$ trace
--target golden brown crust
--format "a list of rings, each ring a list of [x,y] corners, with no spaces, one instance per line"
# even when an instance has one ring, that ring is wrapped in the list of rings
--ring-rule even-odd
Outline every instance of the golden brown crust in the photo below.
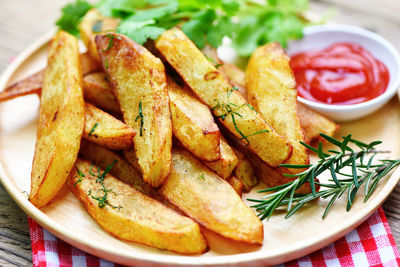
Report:
[[[41,207],[48,203],[57,193],[65,183],[77,157],[81,138],[84,126],[84,106],[78,48],[78,40],[67,32],[59,31],[51,43],[48,52],[48,64],[45,72],[42,92],[36,143],[31,176],[31,187],[30,200],[36,207]]]
[[[215,67],[197,48],[183,32],[176,28],[173,28],[163,33],[156,42],[156,47],[163,55],[171,65],[180,75],[200,99],[212,109],[214,116],[219,117],[220,122],[226,126],[237,138],[241,139],[244,143],[248,142],[249,147],[266,162],[272,166],[277,166],[290,157],[292,148],[286,139],[276,133],[273,129],[269,127],[260,114],[249,107],[243,97],[236,91],[232,87],[219,73]]]
[[[166,81],[165,70],[161,61],[155,57],[143,47],[122,35],[112,33],[105,34],[96,36],[96,41],[101,61],[116,95],[126,124],[133,128],[138,133],[134,138],[134,147],[143,178],[148,183],[154,187],[160,186],[165,180],[169,172],[171,163],[172,129],[170,107]]]

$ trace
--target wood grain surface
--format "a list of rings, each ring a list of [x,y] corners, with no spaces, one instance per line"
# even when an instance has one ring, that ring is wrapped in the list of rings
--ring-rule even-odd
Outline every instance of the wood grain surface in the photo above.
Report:
[[[69,1],[63,0],[52,1],[48,0],[0,0],[0,72],[4,71],[10,59],[21,51],[44,33],[53,28],[54,22],[59,15],[60,7]],[[320,0],[311,2],[311,10],[320,15],[332,9],[335,13],[333,20],[338,23],[358,25],[376,32],[389,40],[400,50],[400,19],[398,15],[400,11],[400,2],[396,0]],[[26,215],[16,205],[0,184],[0,266],[32,266],[29,233]],[[386,201],[383,206],[397,244],[400,245],[400,184]]]

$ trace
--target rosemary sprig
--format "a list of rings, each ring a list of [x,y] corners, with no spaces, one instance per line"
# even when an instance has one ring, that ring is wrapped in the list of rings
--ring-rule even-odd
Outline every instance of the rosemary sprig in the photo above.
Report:
[[[379,153],[386,153],[389,151],[378,151],[374,147],[382,142],[376,141],[367,144],[351,138],[351,135],[345,136],[342,141],[336,139],[326,135],[320,134],[325,140],[337,147],[337,150],[328,150],[328,153],[323,151],[321,142],[316,149],[302,142],[308,149],[316,153],[319,159],[315,164],[301,165],[280,164],[281,167],[296,169],[308,169],[298,174],[287,174],[284,176],[296,178],[293,181],[276,187],[260,190],[259,193],[270,193],[258,199],[247,199],[258,204],[251,206],[256,209],[261,220],[268,218],[280,207],[286,206],[286,219],[290,217],[305,205],[310,202],[318,198],[329,199],[328,203],[322,216],[322,219],[326,217],[336,200],[346,194],[347,199],[346,211],[349,211],[353,204],[357,194],[362,185],[364,185],[364,203],[368,200],[375,190],[379,182],[391,171],[400,164],[400,160],[379,160],[378,163],[373,164],[374,157]],[[316,178],[325,171],[329,171],[331,178],[327,183],[320,183]],[[296,192],[304,183],[309,183],[311,188],[311,193],[305,194],[297,194]],[[356,145],[360,150],[355,152],[348,144]],[[316,186],[321,186],[322,189],[318,191]],[[371,155],[367,161],[365,157]]]

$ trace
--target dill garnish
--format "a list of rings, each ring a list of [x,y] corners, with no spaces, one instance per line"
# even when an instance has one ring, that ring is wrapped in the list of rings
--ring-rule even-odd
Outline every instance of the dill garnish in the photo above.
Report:
[[[96,122],[90,131],[88,135],[90,136],[93,135],[93,134],[95,130],[98,126],[99,124]]]
[[[236,117],[234,116],[242,117],[242,115],[238,112],[237,111],[243,107],[246,106],[253,110],[255,109],[249,104],[244,104],[240,106],[235,105],[237,104],[231,103],[226,103],[228,104],[222,103],[222,104],[218,101],[216,105],[210,109],[212,110],[212,111],[216,109],[220,109],[225,112],[220,115],[216,116],[216,118],[220,118],[224,121],[226,117],[230,115],[234,126],[236,131],[240,134],[241,137],[240,140],[245,140],[246,142],[246,146],[250,145],[250,140],[249,142],[248,137],[254,136],[254,135],[263,133],[267,133],[270,131],[268,130],[260,130],[246,136],[239,128],[236,123]],[[236,88],[237,91],[237,87],[232,87]]]
[[[238,91],[238,88],[234,86],[230,87],[232,88],[227,87],[226,91],[227,89],[227,97],[229,98],[232,93],[234,90],[237,91]]]
[[[136,118],[135,119],[135,123],[140,117],[140,136],[143,136],[143,131],[144,121],[144,117],[142,111],[142,101],[140,101],[139,104],[139,112]]]
[[[77,183],[82,182],[82,178],[86,177],[85,176],[85,174],[81,172],[81,170],[77,167],[76,166],[79,178],[74,184],[74,187]]]
[[[315,164],[301,165],[280,164],[281,167],[296,169],[308,168],[299,174],[286,174],[285,177],[295,177],[293,181],[277,187],[260,190],[259,193],[271,193],[258,199],[248,199],[249,201],[256,202],[252,207],[256,209],[261,220],[268,218],[280,207],[286,206],[286,214],[285,218],[289,218],[307,203],[319,198],[330,199],[321,218],[325,218],[336,200],[346,193],[347,197],[346,211],[350,211],[357,194],[363,184],[364,186],[364,203],[368,200],[375,190],[379,182],[391,171],[400,164],[400,160],[379,160],[378,163],[372,163],[375,156],[379,153],[386,153],[389,151],[378,151],[374,147],[382,142],[377,140],[368,144],[351,138],[351,135],[344,136],[342,142],[336,139],[321,133],[320,136],[339,149],[333,150],[328,150],[328,153],[323,152],[321,142],[316,149],[302,142],[302,144],[318,155],[319,159]],[[326,171],[330,173],[331,179],[326,183],[321,183],[315,180],[319,175]],[[312,192],[307,194],[299,194],[295,191],[300,188],[307,181],[310,185]],[[356,145],[360,150],[355,152],[348,144]],[[321,190],[317,191],[316,185],[321,186]],[[368,160],[365,157],[371,155]]]
[[[115,38],[121,40],[121,37],[111,34],[106,34],[105,36],[109,38],[108,40],[108,44],[107,48],[102,50],[102,52],[106,52],[112,48],[114,44],[114,40]]]
[[[116,159],[112,164],[106,166],[105,170],[102,174],[99,166],[97,167],[98,171],[97,176],[92,173],[90,168],[89,173],[92,175],[96,177],[96,181],[98,184],[99,182],[102,187],[102,189],[98,190],[103,192],[103,196],[93,196],[91,191],[90,189],[87,195],[94,199],[98,201],[98,207],[102,208],[106,206],[107,205],[113,208],[118,210],[122,208],[122,206],[116,206],[109,203],[107,199],[108,193],[112,193],[116,194],[117,193],[112,192],[112,189],[107,189],[104,184],[104,179],[106,175],[110,172],[113,166],[117,161]]]

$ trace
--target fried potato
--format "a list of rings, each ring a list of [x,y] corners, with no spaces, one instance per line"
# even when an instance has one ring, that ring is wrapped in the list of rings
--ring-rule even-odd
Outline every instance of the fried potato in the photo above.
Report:
[[[220,132],[208,107],[198,100],[196,96],[191,91],[176,84],[169,76],[167,79],[172,119],[172,127],[174,135],[182,144],[185,148],[198,158],[205,161],[214,161],[220,159]]]
[[[240,197],[242,196],[243,186],[243,185],[240,179],[239,180],[236,176],[232,176],[227,180],[228,182]]]
[[[230,146],[225,139],[224,139],[221,134],[220,145],[220,157],[217,161],[211,162],[206,162],[204,161],[203,163],[212,170],[219,176],[224,179],[227,179],[232,173],[232,172],[237,165],[238,163],[238,159],[236,155]]]
[[[223,61],[218,57],[217,50],[209,45],[206,45],[202,50],[203,54],[208,58],[215,62],[218,70],[223,77],[228,80],[231,85],[237,88],[239,93],[247,100],[246,94],[245,81],[245,73],[241,69],[237,67],[233,64]]]
[[[36,94],[40,95],[42,87],[43,77],[45,71],[43,70],[40,71],[17,82],[12,84],[0,93],[0,102],[2,101],[6,101],[18,97],[31,94]]]
[[[84,105],[82,87],[82,77],[79,65],[79,59],[78,40],[71,35],[63,31],[59,31],[56,35],[50,45],[48,53],[48,62],[44,77],[43,87],[41,95],[41,101],[34,158],[32,167],[30,200],[35,206],[41,207],[47,204],[57,193],[65,183],[70,173],[78,154],[81,138],[84,127]]]
[[[111,30],[115,30],[119,24],[119,20],[117,19],[105,17],[99,12],[95,9],[90,9],[82,19],[78,27],[80,32],[80,36],[83,42],[87,48],[92,58],[99,62],[100,62],[99,53],[98,55],[95,39],[96,34],[99,34]]]
[[[117,119],[107,113],[88,103],[85,103],[85,125],[83,133],[84,138],[97,144],[103,146],[112,150],[117,150],[128,149],[132,147],[133,143],[133,138],[136,134],[133,129]]]
[[[104,110],[108,111],[114,115],[120,114],[120,107],[112,88],[106,80],[106,75],[102,72],[95,72],[84,76],[83,80],[83,84],[84,96],[85,100]]]
[[[132,186],[143,193],[163,203],[167,201],[154,189],[143,180],[138,172],[120,155],[103,147],[97,145],[89,141],[82,139],[79,153],[81,157],[90,161],[97,165],[92,172],[97,172],[97,166],[103,169],[107,169],[107,167],[114,163],[113,167],[110,171],[110,175],[111,174],[123,182]]]
[[[188,152],[184,150],[177,149],[173,149],[172,162],[172,168],[167,180],[159,190],[161,194],[172,203],[181,209],[186,214],[205,227],[225,237],[235,240],[253,244],[261,244],[263,240],[263,225],[252,210],[242,202],[242,200],[228,182],[222,179],[203,165]]]
[[[321,139],[319,134],[323,133],[329,136],[334,136],[340,127],[339,125],[329,119],[318,113],[310,109],[301,103],[297,101],[297,112],[304,134],[306,138],[309,142],[318,141]],[[239,89],[239,91],[246,100],[247,98],[247,92],[245,86],[245,73],[239,68],[232,64],[221,61],[216,57],[216,53],[210,52],[208,50],[203,50],[203,52],[206,51],[206,55],[212,58],[214,57],[216,61],[223,65],[218,68],[219,72],[228,78],[229,82],[234,86]]]
[[[241,181],[243,190],[245,192],[249,192],[254,186],[258,184],[258,179],[255,175],[254,169],[253,168],[250,162],[245,156],[244,154],[236,149],[232,148],[238,159],[238,163],[235,168],[233,172],[234,176]]]
[[[210,107],[213,113],[234,135],[245,143],[258,155],[266,162],[272,166],[277,166],[290,157],[292,148],[284,138],[276,133],[264,120],[261,115],[251,108],[244,99],[220,74],[214,66],[198,49],[195,45],[183,32],[176,28],[166,31],[156,40],[156,47],[202,101]]]
[[[99,176],[96,172],[95,176],[91,175],[90,169],[92,165],[89,161],[78,159],[76,165],[68,180],[68,185],[71,190],[80,200],[94,220],[107,231],[116,236],[124,240],[133,241],[157,248],[184,254],[199,254],[205,252],[207,248],[206,240],[200,231],[199,225],[191,219],[181,215],[155,200],[143,194],[134,188],[120,181],[111,175],[102,171]]]
[[[15,83],[10,85],[0,93],[0,102],[9,100],[18,97],[31,94],[36,94],[40,95],[42,87],[43,81],[43,77],[45,70],[43,69]],[[91,72],[95,70],[99,70],[100,68],[99,64],[94,62],[87,53],[82,53],[84,54],[80,54],[80,63],[83,75]]]
[[[333,137],[337,132],[340,128],[340,126],[331,120],[308,108],[304,105],[298,102],[297,109],[299,116],[305,135],[309,142],[320,141],[325,140],[321,138],[320,133],[323,133],[329,136]]]
[[[256,49],[250,58],[247,66],[246,75],[246,84],[248,101],[256,110],[262,114],[268,124],[280,134],[286,137],[290,142],[293,147],[293,152],[290,158],[286,162],[287,164],[304,165],[309,163],[309,159],[306,147],[299,142],[305,142],[304,136],[296,110],[297,98],[296,82],[290,64],[290,59],[278,43],[270,43]],[[299,172],[304,171],[301,169],[289,169],[290,172]]]
[[[160,60],[154,56],[144,48],[123,35],[109,33],[106,35],[97,35],[96,40],[99,54],[104,68],[109,76],[122,111],[125,123],[130,126],[138,133],[134,138],[134,147],[143,178],[148,183],[154,187],[160,186],[165,180],[169,172],[171,164],[172,128],[170,107],[164,66]]]

